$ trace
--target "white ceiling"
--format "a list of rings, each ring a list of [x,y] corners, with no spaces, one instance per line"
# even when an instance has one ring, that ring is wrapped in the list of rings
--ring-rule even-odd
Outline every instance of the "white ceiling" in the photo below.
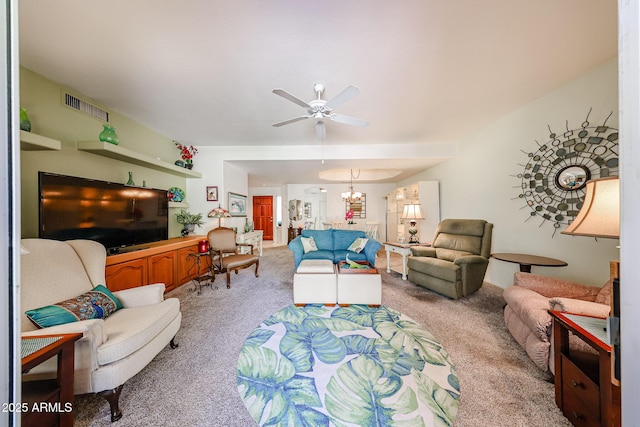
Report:
[[[453,144],[587,70],[617,55],[617,5],[615,0],[548,0],[530,1],[498,0],[408,0],[397,2],[377,0],[304,2],[297,0],[191,0],[187,1],[149,0],[99,2],[82,0],[19,0],[20,65],[72,89],[160,133],[185,144],[235,146],[289,146],[321,144],[316,138],[312,119],[277,128],[270,125],[305,113],[304,109],[272,93],[273,88],[281,88],[307,102],[314,98],[313,83],[326,84],[325,99],[330,99],[351,84],[358,86],[362,93],[335,111],[370,121],[365,129],[328,121],[324,145],[334,150],[340,145],[388,145],[391,151],[397,144]],[[250,184],[300,182],[300,174],[316,177],[319,170],[329,168],[317,161],[292,165],[252,161],[236,163],[250,172]],[[428,157],[387,161],[385,167],[410,169],[404,177],[442,160]],[[375,168],[377,159],[360,166]]]

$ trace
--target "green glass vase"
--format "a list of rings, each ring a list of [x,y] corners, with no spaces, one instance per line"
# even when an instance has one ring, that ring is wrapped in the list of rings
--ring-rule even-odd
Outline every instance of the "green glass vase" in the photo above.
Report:
[[[117,135],[113,126],[108,125],[104,124],[106,125],[103,125],[103,130],[99,135],[99,140],[105,142],[111,143],[112,144],[117,145],[119,144],[119,140],[118,135]]]
[[[28,116],[27,110],[21,107],[20,112],[20,129],[29,132],[31,132],[31,122]]]

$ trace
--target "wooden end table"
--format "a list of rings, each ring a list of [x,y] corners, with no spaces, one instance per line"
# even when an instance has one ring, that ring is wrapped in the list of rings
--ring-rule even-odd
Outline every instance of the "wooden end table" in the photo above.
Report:
[[[83,337],[81,333],[69,334],[34,336],[26,336],[21,338],[22,350],[22,370],[23,374],[52,357],[57,356],[57,378],[53,380],[27,381],[22,383],[22,406],[27,411],[22,411],[21,426],[36,426],[40,427],[49,426],[72,427],[74,423],[74,346],[76,341]]]
[[[606,319],[555,311],[548,311],[553,319],[554,358],[555,376],[555,397],[557,405],[575,426],[599,426],[616,427],[621,425],[621,400],[620,387],[612,383],[611,347],[607,342]],[[596,354],[571,350],[569,346],[569,331],[595,350]]]
[[[521,272],[531,273],[531,266],[557,267],[561,267],[569,265],[564,261],[552,258],[518,253],[493,253],[491,257],[502,261],[514,263],[519,263]]]

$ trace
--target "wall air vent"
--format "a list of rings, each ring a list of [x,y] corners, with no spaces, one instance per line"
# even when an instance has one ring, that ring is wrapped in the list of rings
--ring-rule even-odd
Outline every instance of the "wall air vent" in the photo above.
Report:
[[[65,91],[63,91],[63,104],[68,107],[81,112],[92,117],[97,119],[103,122],[109,122],[109,113],[103,109]]]

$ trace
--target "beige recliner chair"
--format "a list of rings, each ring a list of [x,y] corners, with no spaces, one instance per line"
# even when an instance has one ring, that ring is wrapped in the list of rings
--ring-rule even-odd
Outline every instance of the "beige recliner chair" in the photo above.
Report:
[[[409,281],[451,298],[457,299],[477,291],[482,285],[490,257],[493,225],[484,220],[472,219],[446,219],[438,225],[431,247],[415,247],[411,248],[413,256],[408,258],[407,264]]]
[[[110,405],[112,422],[120,419],[122,415],[118,401],[124,383],[139,372],[168,344],[175,348],[174,338],[181,325],[180,301],[176,298],[164,299],[165,284],[159,283],[113,292],[123,307],[105,318],[92,318],[38,329],[23,313],[21,321],[22,336],[35,336],[51,334],[80,333],[84,336],[75,343],[74,394],[97,393],[106,398]],[[105,284],[106,250],[100,243],[87,240],[58,241],[43,239],[22,239],[23,251],[21,259],[21,308],[23,312],[59,303],[93,290],[96,286]],[[33,370],[28,374],[36,379],[56,371],[55,357]]]

